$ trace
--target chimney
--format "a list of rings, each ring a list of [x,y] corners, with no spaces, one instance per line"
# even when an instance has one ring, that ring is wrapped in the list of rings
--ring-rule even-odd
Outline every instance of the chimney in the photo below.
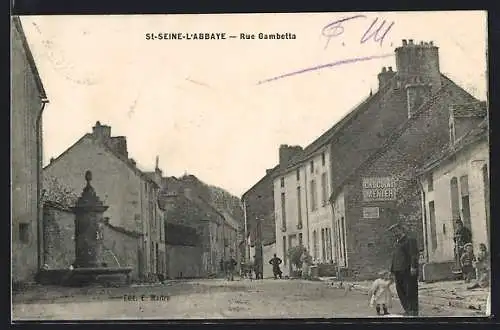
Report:
[[[388,71],[386,67],[383,67],[381,71],[378,75],[378,79],[379,83],[378,89],[381,90],[394,76],[395,74],[396,73],[392,71],[392,66],[391,68],[390,66]]]
[[[430,97],[432,85],[421,81],[420,77],[416,76],[418,77],[413,78],[414,82],[406,85],[405,87],[407,99],[407,104],[408,118],[410,118],[421,105]]]
[[[402,40],[402,45],[405,46],[407,46],[407,40],[405,39]]]
[[[122,156],[126,158],[128,158],[128,153],[126,137],[122,136],[117,136],[119,137],[112,137],[112,138],[108,140],[108,146],[112,148],[115,152]]]
[[[136,166],[136,161],[132,158],[129,159],[129,160],[132,165],[135,166]]]
[[[111,136],[111,127],[106,125],[101,125],[100,121],[97,121],[94,127],[93,128],[93,134],[96,139],[101,142],[106,142]]]
[[[50,164],[53,163],[54,159],[55,160],[52,156],[49,161]]]
[[[421,81],[432,85],[432,92],[434,92],[440,88],[442,84],[442,79],[440,71],[438,47],[426,42],[422,42],[415,45],[413,39],[409,39],[409,44],[412,46],[407,48],[403,42],[403,47],[399,47],[395,49],[396,61],[396,70],[403,86],[406,84],[411,84],[413,76],[421,78]]]
[[[302,147],[298,146],[290,146],[286,144],[282,144],[279,148],[279,162],[280,166],[286,166],[291,159],[293,157],[302,151]]]

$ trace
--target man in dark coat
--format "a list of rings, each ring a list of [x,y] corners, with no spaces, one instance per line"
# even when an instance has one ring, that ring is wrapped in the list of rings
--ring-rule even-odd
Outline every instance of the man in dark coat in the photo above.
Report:
[[[274,278],[276,279],[279,277],[281,280],[282,276],[282,272],[280,268],[280,263],[281,265],[282,261],[280,258],[279,259],[275,253],[274,256],[269,262],[272,265],[273,269]]]
[[[418,271],[419,251],[416,239],[408,235],[401,224],[395,224],[388,228],[393,233],[396,239],[392,258],[391,271],[395,278],[396,289],[402,306],[405,311],[405,315],[412,316],[418,316],[418,311],[419,307],[418,300]]]
[[[230,256],[226,264],[226,272],[227,278],[229,281],[233,281],[234,279],[234,274],[235,268],[237,264],[236,260],[231,256]]]

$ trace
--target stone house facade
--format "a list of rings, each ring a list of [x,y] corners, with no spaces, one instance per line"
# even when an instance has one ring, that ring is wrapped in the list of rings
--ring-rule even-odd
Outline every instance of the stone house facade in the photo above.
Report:
[[[274,194],[272,173],[279,167],[277,166],[272,169],[266,170],[266,175],[263,177],[253,186],[242,195],[241,199],[247,220],[246,230],[249,240],[249,246],[255,248],[255,254],[263,260],[263,267],[262,271],[265,276],[271,276],[270,267],[267,267],[267,262],[275,252],[276,234],[274,203]],[[268,251],[270,246],[272,246],[271,253],[264,253],[264,250]],[[248,257],[252,258],[254,254],[250,253]]]
[[[11,23],[11,157],[12,228],[11,253],[12,279],[13,283],[22,282],[30,282],[34,280],[37,272],[42,265],[42,207],[41,203],[42,141],[42,114],[48,100],[31,52],[19,17],[13,17]]]
[[[455,231],[455,221],[460,218],[472,233],[474,250],[478,251],[480,242],[490,246],[490,209],[489,166],[488,124],[486,103],[480,102],[450,108],[449,142],[443,149],[438,151],[419,171],[419,175],[422,191],[421,198],[425,264],[423,276],[424,280],[431,280],[451,278],[456,267],[455,248],[453,239]]]
[[[111,137],[111,127],[97,122],[91,134],[86,134],[68,149],[44,168],[43,175],[47,178],[56,178],[65,186],[76,192],[80,192],[84,184],[83,172],[90,170],[94,176],[93,186],[97,194],[109,208],[103,215],[109,225],[128,233],[137,233],[140,237],[135,238],[135,246],[131,252],[122,253],[115,250],[115,255],[123,255],[124,259],[134,254],[134,258],[119,260],[121,265],[133,266],[132,279],[145,279],[160,274],[166,274],[166,266],[165,235],[162,217],[162,211],[159,207],[158,201],[159,185],[153,178],[138,169],[134,160],[128,158],[127,146],[125,137]],[[110,244],[118,249],[121,243]]]
[[[416,44],[403,42],[403,46],[396,49],[397,73],[390,87],[405,96],[405,102],[394,108],[407,118],[394,130],[386,131],[381,130],[380,135],[386,137],[384,143],[378,148],[372,150],[371,155],[361,162],[352,163],[350,170],[339,176],[330,199],[334,210],[334,222],[336,234],[340,243],[336,252],[340,257],[340,265],[344,271],[359,278],[372,278],[382,269],[389,267],[390,259],[387,254],[392,250],[393,240],[385,229],[397,221],[404,222],[412,234],[416,236],[423,251],[423,243],[420,187],[417,177],[417,169],[425,163],[431,155],[448,143],[449,131],[449,122],[448,109],[455,104],[464,104],[478,101],[474,97],[440,73],[437,47],[430,43]]]

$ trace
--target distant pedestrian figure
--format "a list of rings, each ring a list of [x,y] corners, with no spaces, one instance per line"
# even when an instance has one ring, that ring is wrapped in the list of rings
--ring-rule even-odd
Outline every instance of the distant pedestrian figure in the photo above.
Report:
[[[274,256],[269,262],[272,266],[273,267],[273,271],[274,279],[276,279],[279,277],[281,280],[282,276],[282,272],[280,268],[280,263],[281,265],[282,261],[280,258],[279,259],[275,253]]]
[[[305,248],[301,256],[302,268],[302,277],[306,279],[309,279],[310,277],[310,266],[312,263],[312,259],[307,250]]]
[[[390,288],[393,282],[393,279],[389,271],[383,271],[379,273],[379,277],[373,283],[371,287],[369,292],[370,300],[370,306],[375,308],[377,315],[389,315],[389,310],[392,306],[392,299],[393,295]]]
[[[473,278],[475,277],[475,273],[474,264],[476,260],[473,251],[473,247],[471,243],[467,243],[464,247],[464,251],[460,259],[462,270],[463,278],[465,281],[465,283],[470,283]]]
[[[419,305],[418,304],[418,269],[419,251],[416,239],[408,235],[401,224],[395,224],[388,228],[394,235],[396,239],[392,258],[391,271],[395,278],[396,289],[402,306],[405,312],[404,315],[414,316],[418,316]]]
[[[234,274],[235,268],[237,264],[236,260],[231,256],[228,260],[226,264],[226,277],[229,281],[233,281],[234,279]]]

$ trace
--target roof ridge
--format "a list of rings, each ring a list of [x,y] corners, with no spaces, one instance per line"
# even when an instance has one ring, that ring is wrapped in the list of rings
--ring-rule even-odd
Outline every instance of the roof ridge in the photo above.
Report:
[[[397,75],[395,75],[385,83],[381,88],[371,95],[368,96],[351,108],[351,111],[348,112],[332,126],[317,138],[305,147],[304,149],[291,159],[285,170],[292,168],[303,161],[303,158],[310,154],[315,152],[326,144],[331,143],[331,139],[335,137],[337,133],[355,117],[359,115],[358,111],[364,110],[368,109],[367,105],[376,100],[381,98],[391,91],[394,91],[391,88],[393,82],[397,80]],[[330,134],[334,134],[321,144],[311,151],[306,149],[313,146],[315,142],[329,135]]]
[[[386,148],[394,143],[403,133],[410,123],[414,121],[414,119],[418,117],[435,104],[436,101],[443,96],[444,92],[454,82],[450,81],[444,84],[425,102],[414,112],[414,114],[405,121],[397,128],[393,131],[380,147],[376,149],[376,151],[366,158],[359,166],[355,167],[351,173],[346,176],[335,188],[331,195],[330,200],[336,195],[340,187],[341,187],[357,173],[363,168],[370,162],[377,158]]]

